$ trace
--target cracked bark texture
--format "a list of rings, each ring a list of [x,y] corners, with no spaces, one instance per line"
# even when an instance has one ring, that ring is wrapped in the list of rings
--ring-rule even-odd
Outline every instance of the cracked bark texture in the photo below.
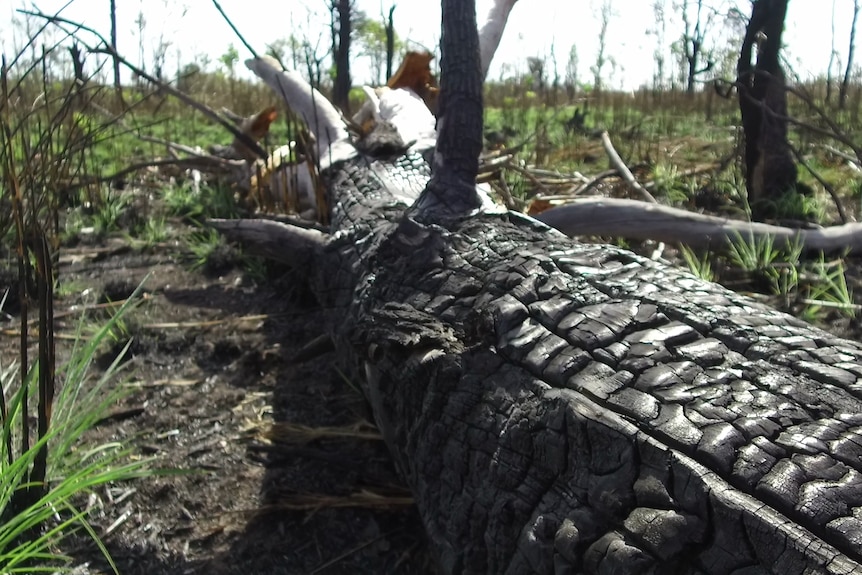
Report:
[[[313,289],[327,310],[339,358],[361,384],[394,460],[413,492],[443,573],[674,574],[862,574],[862,348],[674,267],[653,262],[612,246],[583,245],[523,215],[476,209],[483,199],[474,187],[476,138],[480,138],[481,100],[468,96],[475,87],[477,49],[451,56],[462,41],[475,41],[475,12],[471,0],[444,0],[442,133],[436,150],[412,149],[397,158],[375,159],[362,155],[334,164],[324,173],[332,209],[329,239],[293,234],[320,256],[308,259]]]
[[[517,214],[482,214],[441,225],[416,222],[403,212],[405,206],[387,190],[418,193],[428,178],[428,167],[417,152],[393,164],[362,159],[337,167],[330,175],[335,201],[334,234],[315,283],[324,304],[332,309],[333,334],[344,361],[364,383],[366,396],[398,466],[416,496],[418,506],[445,573],[776,573],[860,573],[862,526],[862,347],[684,272],[613,247],[581,244]]]

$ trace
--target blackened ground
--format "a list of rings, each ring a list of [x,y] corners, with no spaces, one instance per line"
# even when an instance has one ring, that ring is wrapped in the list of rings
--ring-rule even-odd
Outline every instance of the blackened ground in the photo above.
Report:
[[[99,491],[93,526],[103,537],[121,574],[160,574],[433,573],[419,518],[380,441],[355,382],[347,381],[336,368],[331,350],[299,361],[292,359],[308,344],[323,333],[323,316],[301,279],[288,270],[266,269],[266,275],[253,282],[240,265],[223,267],[217,277],[192,269],[190,254],[176,241],[141,251],[131,250],[123,239],[111,239],[61,250],[60,287],[66,292],[55,307],[58,313],[75,306],[124,299],[146,277],[144,302],[128,316],[117,342],[104,351],[97,364],[105,368],[131,335],[129,370],[135,390],[89,438],[95,443],[130,438],[137,457],[155,457],[154,466],[166,471],[162,475]],[[112,572],[97,550],[85,537],[77,537],[62,550],[72,556],[81,574]],[[56,331],[62,336],[74,333],[81,315],[77,312],[59,318]],[[9,330],[0,343],[3,357],[15,357],[17,340]],[[104,322],[104,311],[88,313],[87,321]],[[15,330],[18,318],[7,315],[5,328]],[[327,430],[328,437],[309,436]]]

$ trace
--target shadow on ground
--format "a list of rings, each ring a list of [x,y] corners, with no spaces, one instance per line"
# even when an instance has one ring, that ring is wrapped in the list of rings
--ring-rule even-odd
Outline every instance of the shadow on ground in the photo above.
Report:
[[[369,419],[370,414],[355,382],[350,382],[337,367],[333,351],[322,350],[294,360],[306,346],[324,333],[326,319],[299,276],[287,270],[269,270],[267,281],[251,282],[238,269],[217,278],[206,278],[166,254],[133,257],[122,253],[68,263],[62,278],[94,283],[107,299],[118,299],[148,275],[146,302],[129,317],[134,391],[94,435],[94,440],[130,439],[140,455],[155,457],[163,475],[97,492],[99,509],[92,521],[123,575],[164,574],[433,573],[419,517]],[[93,545],[78,536],[69,551],[82,573],[112,572]]]

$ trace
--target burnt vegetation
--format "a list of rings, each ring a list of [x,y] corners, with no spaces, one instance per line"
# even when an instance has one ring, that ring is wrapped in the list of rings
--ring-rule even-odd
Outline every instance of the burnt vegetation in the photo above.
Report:
[[[379,14],[361,13],[349,0],[328,3],[331,26],[318,39],[293,35],[260,49],[298,74],[352,118],[365,101],[354,71],[360,58],[391,88],[409,87],[458,130],[444,133],[433,178],[411,225],[397,209],[331,191],[368,184],[359,168],[328,173],[323,140],[266,85],[237,74],[241,51],[231,45],[218,60],[181,62],[172,76],[165,62],[169,41],[144,62],[117,36],[116,2],[109,2],[112,29],[98,32],[49,14],[17,13],[31,40],[4,57],[0,74],[0,285],[5,288],[0,372],[1,476],[7,486],[1,500],[0,573],[73,565],[87,572],[151,573],[314,573],[551,570],[552,548],[576,573],[614,568],[611,548],[623,549],[621,566],[640,572],[709,564],[724,548],[743,548],[734,569],[761,561],[750,552],[770,539],[735,539],[757,503],[710,496],[708,508],[671,488],[686,481],[713,495],[726,485],[764,501],[790,523],[770,519],[781,539],[797,526],[838,550],[836,562],[859,560],[852,516],[828,516],[827,508],[784,492],[784,481],[815,482],[824,461],[793,442],[795,432],[839,445],[835,463],[853,486],[854,393],[846,378],[860,377],[858,345],[841,342],[860,339],[857,250],[862,92],[853,64],[856,15],[841,79],[798,79],[781,54],[786,1],[756,0],[740,11],[720,2],[680,2],[682,31],[651,29],[659,45],[652,85],[626,92],[614,90],[616,62],[604,36],[620,15],[605,1],[596,17],[603,48],[595,61],[581,67],[575,45],[565,66],[538,56],[479,85],[474,63],[461,61],[474,92],[446,93],[446,50],[433,59],[398,33],[398,4]],[[566,204],[604,202],[626,219],[612,227],[592,226],[579,251],[513,218],[461,223],[456,216],[482,199],[459,193],[478,179],[498,205],[539,217]],[[290,249],[277,241],[257,255],[207,225],[208,220],[246,218],[296,226]],[[715,231],[721,239],[689,245],[676,232],[681,211],[774,226]],[[337,267],[371,262],[380,278],[363,309],[343,305],[349,277]],[[381,242],[371,255],[340,244],[316,260],[321,235],[340,229]],[[786,393],[795,394],[793,415],[765,446],[756,429]],[[581,479],[567,476],[556,450],[591,459],[598,445],[627,466],[594,459]],[[502,546],[491,552],[458,516],[471,506]],[[645,203],[670,207],[661,235],[639,231]],[[810,249],[806,240],[845,223],[847,241]],[[503,460],[485,461],[476,433],[502,438]],[[387,136],[387,128],[355,121],[344,128],[355,139]],[[526,493],[494,465],[508,466],[543,484]],[[490,403],[469,390],[478,380],[498,380],[501,389]],[[409,51],[423,64],[421,76],[402,77],[398,65]],[[565,286],[574,299],[551,299],[531,278]],[[372,163],[403,153],[414,141],[386,142]],[[724,426],[726,412],[751,408],[744,429]],[[493,489],[459,464],[494,467]],[[458,385],[465,385],[463,414],[443,404]],[[655,288],[674,294],[663,300],[618,301]],[[435,470],[438,463],[463,472],[458,489]],[[696,284],[677,266],[746,296]],[[487,253],[458,253],[459,237],[488,247]],[[788,461],[755,477],[757,457]],[[786,353],[795,358],[771,371],[761,359]],[[701,414],[693,431],[672,404]],[[650,543],[671,533],[685,533],[675,548]],[[840,492],[829,505],[857,507],[855,495]],[[470,298],[485,299],[493,314],[467,310]],[[447,323],[461,310],[471,318],[463,332]],[[506,331],[533,316],[531,336]],[[817,324],[832,335],[772,311],[772,307]],[[598,426],[590,410],[606,410],[612,423]],[[529,518],[519,506],[529,499],[543,513]],[[566,409],[574,393],[585,407],[574,416]],[[521,401],[520,394],[553,396],[548,403]],[[632,419],[650,439],[634,445]],[[448,40],[460,46],[473,30],[458,30]],[[800,415],[816,404],[818,413],[836,425]],[[696,388],[703,400],[669,401]],[[523,353],[520,337],[548,353]],[[467,422],[441,430],[427,419]],[[71,534],[85,517],[91,537]],[[468,279],[482,273],[489,279],[480,291]],[[791,559],[798,564],[822,559],[801,552]],[[608,285],[585,279],[584,269],[606,278]],[[402,387],[425,377],[431,390]],[[562,366],[559,349],[578,349]],[[574,515],[555,517],[554,506],[566,506]],[[528,452],[548,467],[536,471]],[[444,233],[422,227],[442,221]]]

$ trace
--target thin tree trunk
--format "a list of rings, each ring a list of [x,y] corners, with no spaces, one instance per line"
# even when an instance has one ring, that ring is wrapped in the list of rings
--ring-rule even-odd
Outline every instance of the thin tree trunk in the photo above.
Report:
[[[351,18],[352,0],[337,0],[336,9],[338,17],[338,45],[335,54],[336,74],[333,89],[333,102],[344,112],[349,114],[350,103],[349,94],[351,86],[350,67]]]
[[[688,71],[686,85],[686,93],[690,95],[694,93],[694,83],[696,71],[696,63],[699,56],[699,49],[697,41],[693,39],[689,39],[692,45],[692,51],[687,55],[688,61]]]
[[[825,103],[829,104],[831,101],[833,77],[833,68],[836,55],[836,48],[835,43],[836,39],[835,26],[835,14],[836,0],[832,0],[831,33],[831,49],[827,69],[826,84]]]
[[[111,47],[114,54],[118,54],[117,45],[117,29],[116,6],[116,0],[110,0],[110,23],[111,27],[110,34]],[[113,63],[114,85],[119,96],[121,93],[120,63],[117,58],[113,58]]]
[[[849,47],[845,71],[842,83],[839,92],[839,108],[844,109],[848,92],[852,71],[853,61],[855,49],[855,38],[857,21],[860,9],[860,5],[858,0],[854,0],[853,15],[851,25]]]
[[[386,76],[387,80],[392,77],[393,73],[394,47],[395,32],[394,31],[394,11],[397,6],[393,4],[389,9],[386,30]]]

